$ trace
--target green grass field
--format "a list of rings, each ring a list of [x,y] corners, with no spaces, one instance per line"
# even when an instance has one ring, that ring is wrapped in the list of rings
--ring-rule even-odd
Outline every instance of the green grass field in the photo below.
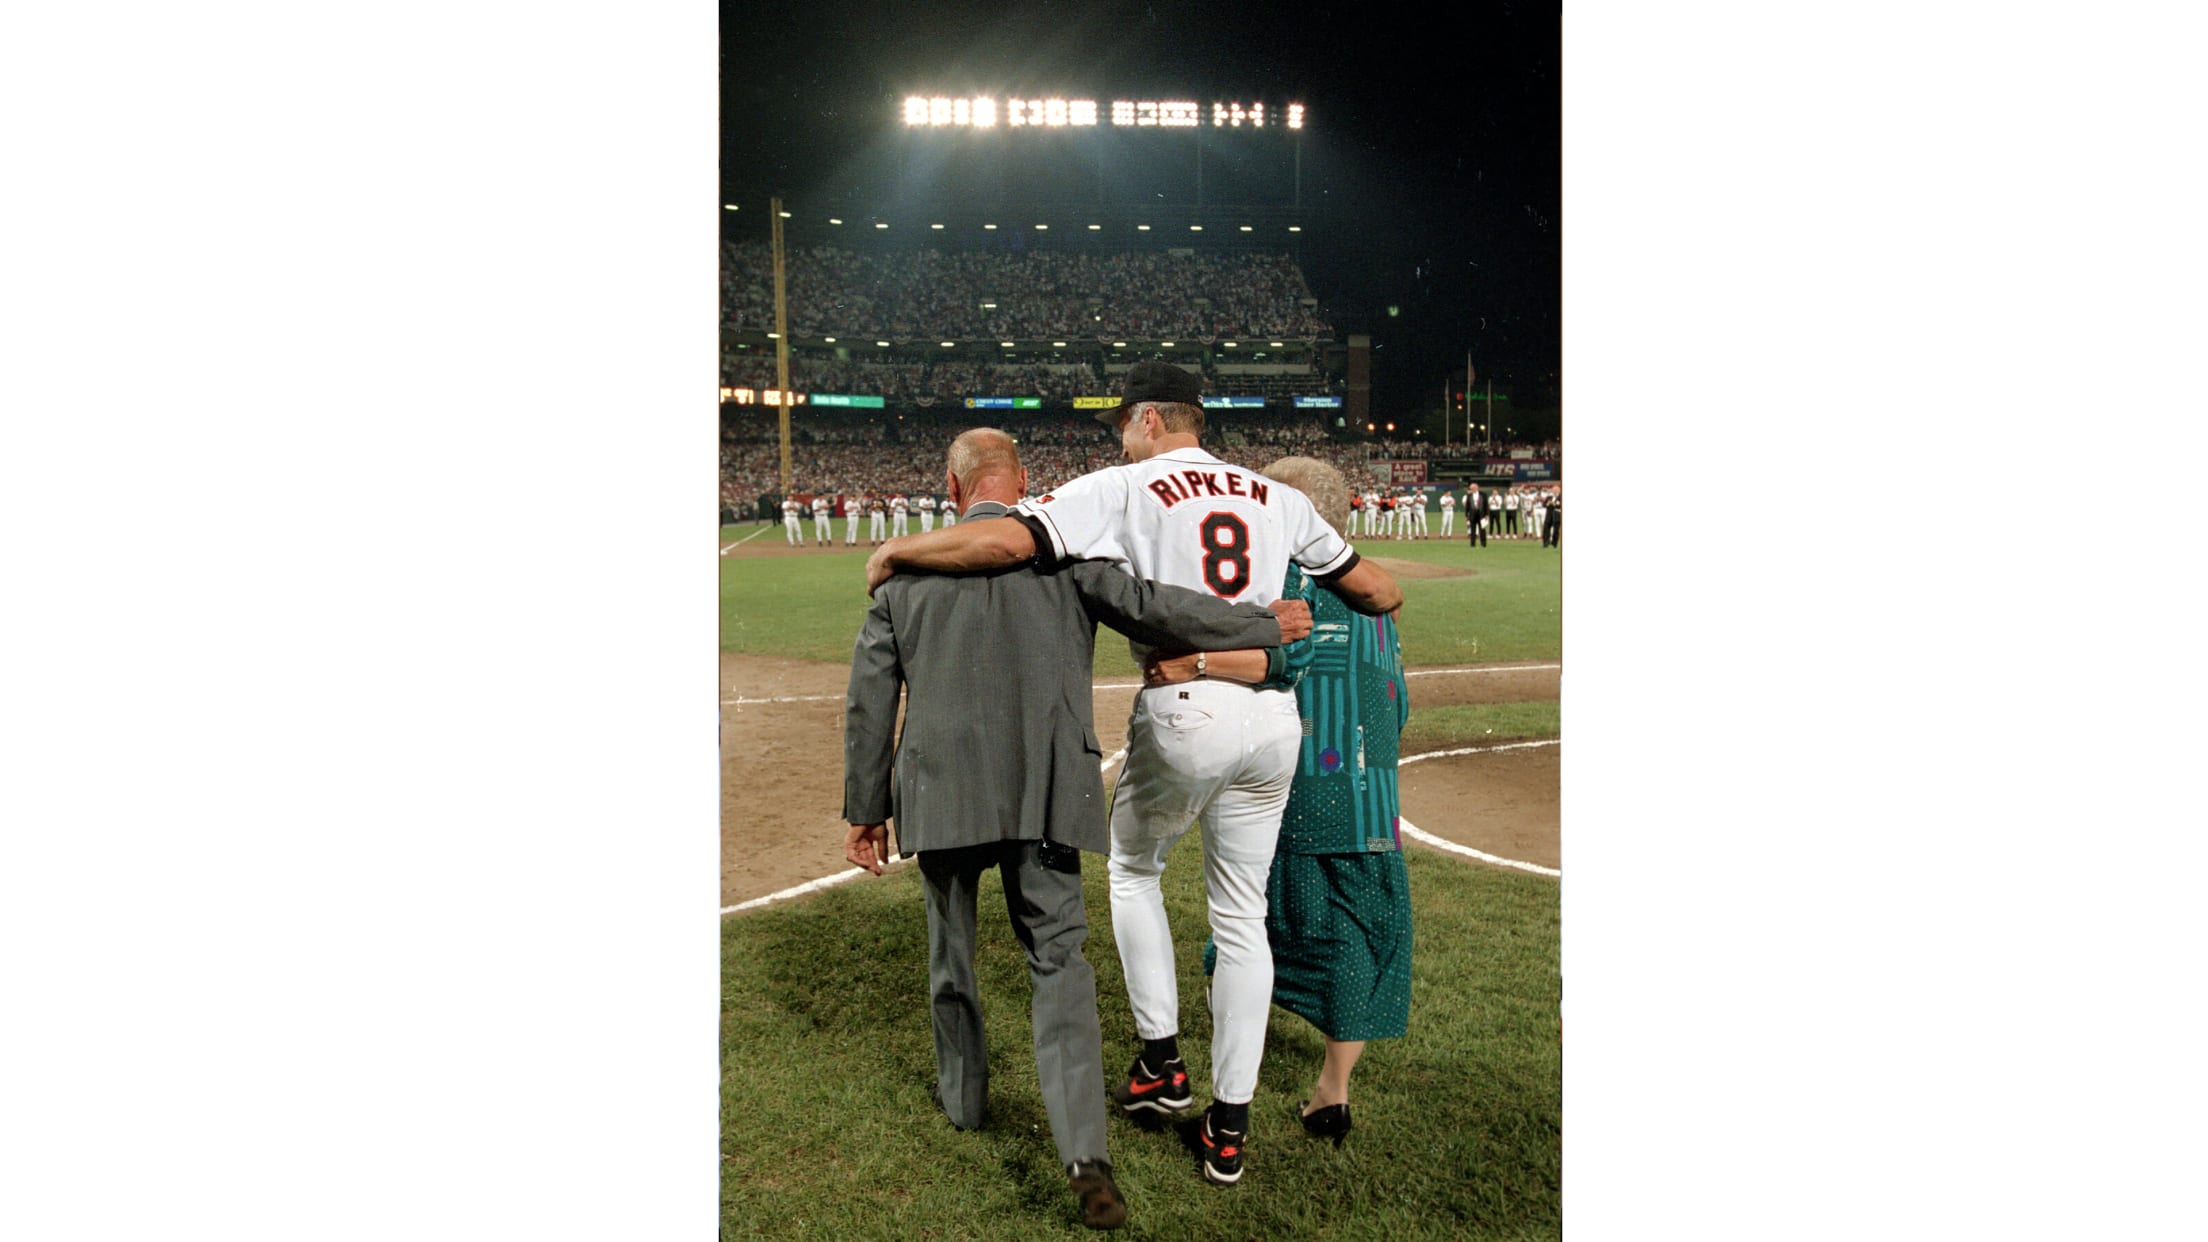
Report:
[[[1368,555],[1478,571],[1469,577],[1401,578],[1407,602],[1399,620],[1406,661],[1414,666],[1480,662],[1553,661],[1561,657],[1560,554],[1530,541],[1496,542],[1475,551],[1459,540],[1365,541],[1357,546]],[[846,664],[867,605],[863,569],[870,547],[846,551],[840,542],[827,550],[807,547],[801,556],[760,558],[721,557],[721,650]],[[1098,676],[1126,677],[1136,672],[1121,642],[1098,642]],[[753,535],[753,542],[784,539],[780,529],[740,525],[720,528],[722,545]]]
[[[1030,1053],[1026,969],[993,876],[984,884],[978,969],[992,1052],[989,1123],[976,1133],[954,1132],[928,1099],[934,1070],[926,1007],[925,923],[916,869],[909,866],[723,920],[722,1232],[725,1237],[1012,1239],[1085,1235],[1057,1164]],[[1289,1113],[1316,1075],[1323,1043],[1303,1020],[1274,1009],[1242,1183],[1228,1190],[1204,1184],[1174,1133],[1112,1118],[1107,1141],[1131,1214],[1124,1236],[1143,1238],[1525,1239],[1561,1237],[1561,1003],[1558,881],[1409,850],[1416,929],[1412,1022],[1407,1038],[1371,1043],[1352,1083],[1356,1129],[1339,1149],[1307,1138]],[[1381,556],[1478,569],[1470,578],[1405,578],[1404,652],[1411,665],[1559,659],[1559,556],[1529,542],[1470,551],[1461,540],[1366,544]],[[845,663],[865,607],[864,554],[840,549],[720,563],[723,650]],[[1164,888],[1182,949],[1183,1046],[1202,1100],[1208,1098],[1210,1021],[1203,1011],[1199,951],[1205,931],[1199,844],[1177,848]],[[1416,693],[1405,751],[1557,736],[1555,701],[1418,708]],[[1084,865],[1107,1073],[1117,1074],[1138,1047],[1111,932],[1102,859]],[[1099,641],[1099,676],[1132,676],[1123,643]],[[759,528],[723,528],[724,545]]]

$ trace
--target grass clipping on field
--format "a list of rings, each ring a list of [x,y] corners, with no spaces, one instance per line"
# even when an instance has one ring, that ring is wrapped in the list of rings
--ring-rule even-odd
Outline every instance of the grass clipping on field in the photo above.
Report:
[[[724,1237],[1025,1239],[1082,1234],[1038,1091],[1031,1045],[1028,975],[993,872],[983,884],[977,965],[990,1049],[989,1122],[977,1132],[955,1132],[929,1099],[935,1073],[928,1015],[925,918],[917,870],[910,867],[723,921],[722,1222]],[[1340,1148],[1306,1137],[1291,1114],[1315,1081],[1324,1048],[1319,1033],[1298,1017],[1273,1008],[1242,1181],[1230,1190],[1207,1185],[1171,1129],[1135,1124],[1111,1108],[1106,1139],[1136,1237],[1524,1238],[1561,1236],[1561,1082],[1558,888],[1555,881],[1409,850],[1415,926],[1413,1001],[1408,1037],[1369,1043],[1351,1082],[1355,1129]],[[1209,1099],[1210,1022],[1202,1001],[1201,845],[1194,832],[1175,848],[1164,881],[1181,982],[1182,1044],[1200,1107]],[[1138,1046],[1111,931],[1103,859],[1083,856],[1090,933],[1085,952],[1096,972],[1106,1075],[1122,1072]]]

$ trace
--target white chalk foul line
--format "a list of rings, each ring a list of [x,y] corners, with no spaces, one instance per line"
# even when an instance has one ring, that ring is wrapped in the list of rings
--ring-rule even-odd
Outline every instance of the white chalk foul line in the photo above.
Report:
[[[1560,738],[1461,748],[1402,757],[1398,761],[1398,767],[1404,766],[1430,759],[1509,750],[1553,746],[1560,744]]]
[[[1403,832],[1430,846],[1488,863],[1559,878],[1561,871],[1521,861],[1499,857],[1434,836],[1399,817],[1398,822]],[[720,913],[726,915],[823,890],[869,873],[853,867],[848,870],[758,898],[721,908]],[[1432,752],[1399,759],[1398,766],[1428,759],[1559,744],[1553,739],[1549,740]],[[1099,770],[1107,772],[1126,757],[1127,751],[1121,747],[1102,760]],[[909,860],[897,857],[889,865],[894,866]]]
[[[725,915],[789,899],[825,889],[871,873],[853,866],[846,870],[830,876],[808,882],[762,897],[721,908],[720,913]],[[909,860],[901,857],[892,859],[887,867],[894,867]]]
[[[1548,664],[1463,666],[1444,668],[1407,670],[1406,677],[1536,671],[1561,670],[1561,663]]]
[[[1437,837],[1418,828],[1409,821],[1399,817],[1398,825],[1402,833],[1430,846],[1491,864],[1552,877],[1561,877],[1561,871],[1526,862],[1499,857]]]

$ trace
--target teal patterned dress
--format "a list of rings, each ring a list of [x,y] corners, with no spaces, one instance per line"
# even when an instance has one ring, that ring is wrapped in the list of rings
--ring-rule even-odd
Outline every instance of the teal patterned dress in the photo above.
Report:
[[[1399,638],[1392,618],[1360,614],[1291,565],[1283,597],[1305,599],[1313,610],[1314,632],[1277,659],[1273,685],[1294,684],[1303,724],[1303,743],[1268,883],[1268,934],[1275,965],[1274,1001],[1337,1041],[1402,1037],[1408,1025],[1412,928],[1406,868],[1399,848],[1398,739],[1410,712]]]

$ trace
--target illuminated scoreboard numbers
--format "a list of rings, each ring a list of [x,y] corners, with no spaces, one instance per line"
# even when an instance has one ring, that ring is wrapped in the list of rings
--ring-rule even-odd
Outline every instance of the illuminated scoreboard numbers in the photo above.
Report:
[[[904,123],[909,126],[928,127],[994,127],[997,120],[997,103],[992,97],[961,98],[912,96],[904,100]]]
[[[1212,122],[1215,128],[1226,127],[1240,128],[1246,125],[1252,128],[1265,128],[1264,106],[1261,102],[1252,104],[1245,108],[1240,102],[1215,102],[1212,106]]]
[[[1143,127],[1195,128],[1201,123],[1201,106],[1192,101],[1115,101],[1113,105],[1113,124]]]
[[[914,95],[903,100],[903,122],[910,127],[974,128],[1029,128],[1097,127],[1106,118],[1116,127],[1196,129],[1203,124],[1205,105],[1189,100],[1112,100],[1106,113],[1096,99],[962,97]],[[1269,115],[1263,102],[1215,101],[1208,108],[1214,128],[1303,128],[1305,112],[1303,104],[1285,104],[1285,116],[1278,112]]]

